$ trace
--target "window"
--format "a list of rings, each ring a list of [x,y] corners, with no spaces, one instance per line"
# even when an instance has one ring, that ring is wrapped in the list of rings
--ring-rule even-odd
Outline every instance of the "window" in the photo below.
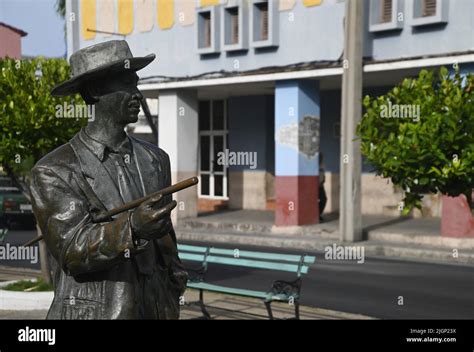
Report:
[[[415,27],[420,26],[430,25],[443,24],[448,22],[448,18],[449,0],[413,0],[413,16],[411,21],[411,25]]]
[[[392,17],[393,7],[392,0],[382,0],[381,13],[380,23],[385,23],[390,22],[392,21]]]
[[[225,100],[213,100],[209,101],[201,101],[199,104],[199,132],[200,136],[199,143],[199,175],[200,179],[199,188],[199,194],[201,198],[224,199],[228,199],[228,166],[224,163],[219,163],[219,153],[225,153],[228,148],[227,115],[227,104]]]
[[[404,0],[370,0],[370,7],[369,20],[370,26],[369,28],[370,32],[375,32],[388,31],[399,30],[403,28],[403,21],[398,21],[398,14],[403,12]]]
[[[278,45],[278,21],[279,17],[278,6],[278,1],[258,0],[252,0],[252,4],[250,17],[251,23],[251,30],[252,46],[256,48],[273,47]]]
[[[238,8],[233,8],[229,10],[230,19],[230,27],[231,25],[230,34],[230,38],[231,44],[238,44],[239,40],[239,13]]]
[[[268,14],[268,3],[262,3],[257,5],[257,6],[259,10],[259,29],[260,35],[259,35],[257,40],[264,41],[264,40],[268,40],[269,25]]]
[[[203,8],[198,10],[197,15],[197,24],[196,28],[197,32],[197,52],[202,55],[205,54],[210,54],[217,53],[219,49],[218,44],[219,43],[218,39],[219,35],[218,26],[218,22],[217,18],[219,12],[214,9],[214,6],[209,8]]]
[[[222,46],[223,50],[228,51],[244,50],[248,48],[248,11],[247,0],[234,0],[232,1],[228,1],[228,5],[223,5],[221,14],[222,42]]]
[[[201,15],[203,20],[203,48],[209,48],[211,45],[211,23],[210,12],[206,12]]]
[[[422,16],[424,17],[435,16],[437,11],[436,12],[437,5],[437,1],[435,0],[425,0],[423,1],[423,5]]]

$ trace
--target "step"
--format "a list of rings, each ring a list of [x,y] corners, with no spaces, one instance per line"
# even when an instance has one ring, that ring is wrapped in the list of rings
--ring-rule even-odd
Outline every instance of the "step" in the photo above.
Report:
[[[380,241],[396,244],[400,244],[423,245],[451,249],[455,249],[474,250],[474,239],[470,238],[461,238],[443,237],[437,234],[431,235],[422,234],[414,232],[396,233],[388,231],[379,230],[377,231],[370,231],[367,236],[367,240]]]

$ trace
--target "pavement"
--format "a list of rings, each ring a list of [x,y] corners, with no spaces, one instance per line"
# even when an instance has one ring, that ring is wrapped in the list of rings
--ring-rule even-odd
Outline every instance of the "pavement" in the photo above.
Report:
[[[343,243],[340,239],[337,214],[329,214],[324,217],[325,221],[316,225],[279,228],[274,226],[274,213],[269,211],[233,210],[228,210],[188,219],[182,220],[176,228],[179,241],[198,242],[229,243],[240,245],[245,245],[317,251],[323,251],[334,244],[341,245],[354,245],[363,246],[367,257],[387,257],[392,258],[456,264],[474,264],[474,238],[459,238],[441,237],[440,232],[440,219],[436,218],[428,219],[366,215],[362,217],[363,229],[363,241],[353,244]]]
[[[45,319],[50,305],[53,298],[53,292],[20,292],[6,291],[1,289],[7,283],[0,283],[0,314],[0,319],[40,320]],[[262,301],[253,299],[214,293],[206,293],[205,296],[206,307],[210,315],[212,320],[268,320],[268,318],[265,307]],[[304,306],[300,306],[300,319],[305,320],[344,320],[346,319],[355,320],[373,319],[363,315],[340,312],[331,310]],[[180,320],[199,320],[203,319],[203,315],[199,307],[196,303],[198,300],[198,291],[189,289],[184,294],[184,304],[181,309]],[[288,319],[294,317],[294,307],[288,304],[276,303],[272,306],[275,319]]]

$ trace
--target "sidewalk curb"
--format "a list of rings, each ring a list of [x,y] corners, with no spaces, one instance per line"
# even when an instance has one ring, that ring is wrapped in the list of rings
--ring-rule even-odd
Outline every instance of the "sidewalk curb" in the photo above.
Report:
[[[0,310],[18,311],[41,310],[47,310],[50,308],[52,301],[54,297],[54,292],[28,292],[8,291],[0,289]]]

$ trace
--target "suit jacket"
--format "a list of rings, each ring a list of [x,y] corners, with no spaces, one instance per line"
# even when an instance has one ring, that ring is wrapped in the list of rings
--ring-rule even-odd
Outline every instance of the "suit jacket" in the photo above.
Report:
[[[84,134],[82,130],[68,143],[51,152],[39,161],[32,170],[30,189],[34,213],[41,229],[47,246],[53,258],[55,296],[48,314],[48,319],[177,319],[179,315],[179,297],[183,294],[186,284],[186,274],[177,254],[176,237],[173,229],[167,236],[140,246],[133,240],[128,212],[117,215],[112,221],[100,223],[92,222],[93,214],[120,206],[124,203],[116,182],[107,171],[100,159],[90,148],[84,140]],[[130,137],[138,168],[147,194],[155,192],[171,184],[170,164],[168,155],[158,147]],[[171,195],[161,200],[161,207],[171,201]]]

